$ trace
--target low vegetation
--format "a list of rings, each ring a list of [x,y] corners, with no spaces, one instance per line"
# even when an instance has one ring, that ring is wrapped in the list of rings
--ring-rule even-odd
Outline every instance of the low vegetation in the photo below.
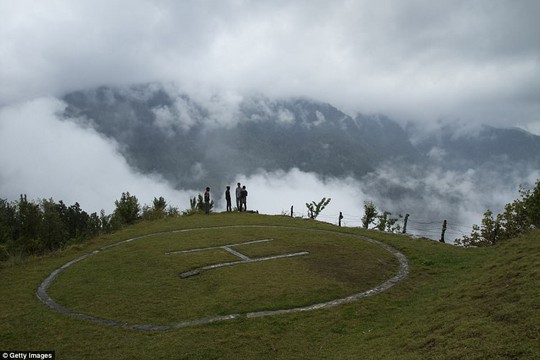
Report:
[[[308,215],[310,219],[316,219],[319,215],[330,202],[331,198],[326,199],[328,198],[323,197],[318,203],[314,201],[310,203],[306,203],[306,206],[308,211]]]

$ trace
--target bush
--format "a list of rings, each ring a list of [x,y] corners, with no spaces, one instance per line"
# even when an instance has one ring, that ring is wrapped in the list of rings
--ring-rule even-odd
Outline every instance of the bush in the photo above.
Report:
[[[331,198],[325,199],[327,198],[322,198],[322,199],[318,204],[314,201],[311,202],[313,203],[306,203],[306,206],[308,210],[308,214],[309,218],[314,219],[316,219],[325,207],[330,203],[331,199]]]
[[[142,217],[145,220],[154,220],[161,219],[167,217],[171,217],[178,216],[179,212],[177,208],[170,206],[167,207],[167,203],[163,197],[158,198],[154,198],[153,202],[152,207],[145,205],[143,206]]]
[[[520,189],[521,199],[518,199],[506,205],[505,210],[502,214],[497,214],[494,218],[492,210],[488,210],[484,213],[484,217],[480,226],[475,224],[470,235],[466,235],[461,238],[456,240],[456,244],[467,247],[472,246],[487,246],[492,245],[498,242],[514,238],[529,231],[535,227],[540,228],[540,179],[537,180],[534,188],[530,190]]]
[[[202,194],[198,194],[196,197],[190,198],[190,208],[182,212],[182,215],[187,216],[193,215],[199,213],[204,213],[205,211],[205,206],[204,199]],[[213,212],[214,202],[212,199],[209,204],[210,206],[210,212]]]

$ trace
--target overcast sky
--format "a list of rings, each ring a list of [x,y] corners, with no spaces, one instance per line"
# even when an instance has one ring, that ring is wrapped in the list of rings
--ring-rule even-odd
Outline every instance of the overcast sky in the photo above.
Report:
[[[77,201],[88,211],[113,210],[115,201],[125,190],[137,195],[142,203],[150,204],[153,197],[164,196],[173,205],[185,210],[191,197],[202,189],[176,191],[156,174],[144,176],[131,168],[118,150],[119,144],[76,122],[66,122],[57,116],[66,107],[58,98],[67,92],[105,85],[128,85],[150,82],[168,83],[194,97],[220,99],[224,108],[237,105],[245,95],[262,94],[270,97],[303,96],[330,103],[351,115],[356,112],[385,114],[402,123],[417,122],[427,129],[448,122],[518,126],[540,135],[540,0],[447,0],[364,0],[184,1],[162,0],[0,0],[0,198],[15,199],[24,192],[32,199],[52,197],[70,204]],[[334,198],[327,212],[334,220],[340,211],[359,219],[366,196],[361,184],[349,179],[321,179],[315,174],[292,171],[239,177],[251,190],[250,204],[266,213],[288,212],[292,204],[297,214],[305,213],[305,203],[325,196]],[[442,183],[424,184],[429,190],[454,186],[464,198],[481,192],[472,185],[477,173],[468,174],[441,173]],[[523,178],[499,188],[500,205],[515,199],[517,187]],[[266,196],[263,189],[279,189],[282,196]],[[485,204],[477,201],[471,210],[479,216]],[[221,197],[221,190],[213,188],[216,200]]]
[[[269,1],[76,0],[18,1],[0,0],[0,105],[6,105],[45,95],[61,95],[67,91],[107,84],[129,84],[150,81],[173,81],[188,91],[232,92],[243,95],[257,92],[272,96],[301,95],[329,102],[348,112],[383,113],[403,121],[459,121],[513,126],[518,125],[540,135],[540,0],[423,1],[411,0],[345,1],[341,0]]]

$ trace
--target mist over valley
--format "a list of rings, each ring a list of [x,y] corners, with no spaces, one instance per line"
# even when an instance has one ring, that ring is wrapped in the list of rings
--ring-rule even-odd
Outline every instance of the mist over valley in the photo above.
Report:
[[[215,94],[205,97],[190,96],[174,84],[151,83],[124,87],[105,87],[71,92],[62,97],[60,109],[55,115],[61,124],[71,123],[80,131],[99,136],[124,160],[133,173],[152,179],[169,189],[168,201],[182,209],[188,207],[187,198],[200,194],[207,185],[212,188],[217,210],[225,209],[223,193],[226,184],[234,188],[237,182],[247,185],[249,192],[249,208],[271,214],[289,214],[292,205],[296,216],[306,216],[305,203],[331,196],[332,201],[321,215],[320,220],[336,223],[340,210],[345,216],[344,225],[359,226],[364,202],[371,201],[382,211],[390,211],[394,216],[410,214],[409,232],[438,238],[443,220],[448,220],[450,236],[457,237],[468,232],[472,223],[478,222],[485,210],[499,211],[507,203],[516,198],[520,186],[531,186],[539,175],[540,161],[540,137],[516,128],[498,128],[485,125],[441,124],[438,128],[426,130],[411,122],[401,123],[384,115],[347,114],[330,104],[307,98],[270,98],[260,94],[248,97]],[[102,208],[112,203],[112,199],[103,199]],[[124,190],[139,195],[127,185]],[[163,195],[154,190],[154,194],[145,198]]]

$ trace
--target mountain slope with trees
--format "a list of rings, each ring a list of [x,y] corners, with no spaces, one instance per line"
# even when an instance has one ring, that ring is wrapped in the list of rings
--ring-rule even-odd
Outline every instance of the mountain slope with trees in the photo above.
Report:
[[[405,129],[395,121],[382,115],[349,115],[329,104],[303,98],[271,99],[261,95],[246,98],[230,103],[222,99],[207,103],[197,101],[185,94],[158,84],[146,84],[122,88],[102,87],[90,90],[72,92],[64,96],[67,107],[64,116],[74,121],[82,122],[117,142],[120,150],[132,166],[145,173],[158,173],[178,188],[200,187],[200,183],[225,184],[233,180],[237,174],[251,175],[262,169],[270,171],[295,168],[324,176],[361,178],[383,164],[396,164],[404,167],[434,165],[444,168],[464,170],[483,167],[495,172],[507,173],[509,169],[523,171],[540,165],[540,137],[518,129],[499,129],[487,126],[468,131],[448,125],[434,131],[419,130],[415,125]]]

